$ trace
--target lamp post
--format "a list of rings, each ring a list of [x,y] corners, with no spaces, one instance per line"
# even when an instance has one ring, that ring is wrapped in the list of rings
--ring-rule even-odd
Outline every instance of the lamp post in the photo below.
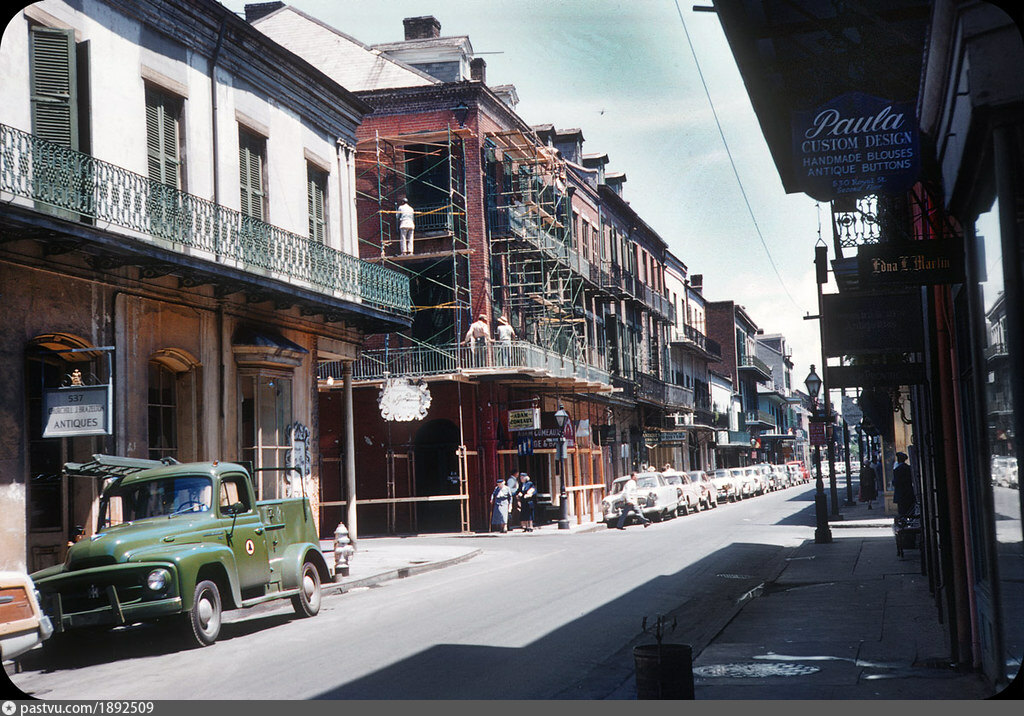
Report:
[[[563,430],[570,417],[560,403],[554,416],[559,432],[558,445],[556,457],[556,473],[559,477],[560,487],[560,517],[558,523],[558,529],[570,529],[568,514],[568,496],[566,486],[566,472],[564,468],[564,462],[566,454],[566,444]]]
[[[820,446],[816,441],[814,448],[814,457],[816,481],[815,486],[815,514],[816,520],[815,543],[832,543],[832,537],[828,521],[828,516],[822,476]],[[812,417],[812,421],[820,419],[817,408],[817,396],[823,382],[815,371],[815,367],[812,363],[810,372],[804,382],[809,395],[813,401],[815,413]]]

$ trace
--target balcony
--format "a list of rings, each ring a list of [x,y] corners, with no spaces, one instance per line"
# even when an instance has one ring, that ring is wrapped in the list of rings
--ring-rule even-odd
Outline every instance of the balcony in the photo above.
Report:
[[[772,378],[772,371],[770,367],[760,359],[752,355],[743,355],[740,360],[738,367],[742,370],[746,369],[758,376],[760,380],[768,380]]]
[[[692,350],[698,353],[710,361],[721,361],[721,351],[719,343],[707,337],[693,326],[684,325],[682,332],[674,328],[672,336],[672,342]]]
[[[637,399],[663,406],[676,410],[680,409],[693,410],[694,400],[693,390],[679,385],[667,383],[653,376],[641,373],[637,382],[636,395]]]
[[[306,291],[314,297],[361,305],[407,319],[411,314],[409,279],[396,271],[375,265],[316,242],[135,173],[5,125],[0,125],[0,191],[35,202],[29,208],[89,227],[111,225],[125,230],[120,233],[136,242],[104,241],[101,236],[89,236],[96,246],[116,256],[115,265],[140,264],[165,273],[185,272],[205,275],[202,281],[217,282],[217,277],[234,276],[234,290],[244,290],[267,279],[287,285],[273,288],[278,295]]]
[[[748,410],[744,412],[745,424],[748,428],[767,429],[773,429],[777,426],[775,420],[771,414],[765,411],[759,410]]]
[[[573,361],[557,353],[525,341],[513,341],[509,347],[491,343],[485,350],[478,352],[474,347],[455,344],[436,346],[426,345],[396,349],[377,349],[363,351],[353,367],[353,379],[357,381],[380,381],[390,376],[421,378],[451,374],[463,374],[469,376],[482,376],[513,372],[532,374],[536,377],[574,378],[594,389],[612,384],[611,375],[597,367]],[[329,378],[342,379],[342,362],[325,362],[320,365],[319,378],[325,380]]]
[[[1008,358],[1009,354],[1006,343],[1002,342],[998,342],[984,348],[984,357],[987,362],[992,362],[1003,359]]]

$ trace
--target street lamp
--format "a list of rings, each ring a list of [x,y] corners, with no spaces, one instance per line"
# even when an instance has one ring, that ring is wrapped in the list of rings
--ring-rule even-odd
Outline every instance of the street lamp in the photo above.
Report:
[[[564,428],[570,417],[560,403],[554,417],[559,430],[558,447],[556,458],[556,473],[559,477],[560,487],[560,518],[558,522],[558,529],[570,529],[568,514],[568,496],[566,486],[564,463],[566,452],[566,446],[564,434]]]
[[[828,521],[826,499],[824,491],[821,468],[820,444],[814,444],[814,457],[816,478],[815,503],[816,526],[815,533],[815,543],[832,543],[832,537]],[[813,402],[815,415],[812,416],[812,421],[818,420],[817,397],[823,383],[812,364],[810,373],[806,378],[804,383]]]

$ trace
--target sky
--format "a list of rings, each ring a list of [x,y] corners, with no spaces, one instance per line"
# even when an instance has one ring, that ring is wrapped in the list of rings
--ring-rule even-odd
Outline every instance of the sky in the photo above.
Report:
[[[520,101],[516,112],[530,125],[550,123],[557,128],[580,127],[584,136],[584,152],[609,154],[608,172],[625,172],[623,196],[693,274],[703,274],[705,298],[710,301],[732,300],[742,305],[766,334],[783,333],[793,354],[793,387],[801,387],[812,363],[820,368],[818,321],[802,318],[818,311],[812,252],[820,230],[831,245],[829,205],[819,205],[805,194],[785,194],[716,14],[692,11],[693,4],[711,4],[701,0],[570,0],[291,0],[288,4],[367,44],[402,41],[404,17],[432,15],[441,23],[441,36],[468,35],[475,53],[486,60],[488,85],[514,84]],[[244,0],[230,0],[223,5],[244,15]]]

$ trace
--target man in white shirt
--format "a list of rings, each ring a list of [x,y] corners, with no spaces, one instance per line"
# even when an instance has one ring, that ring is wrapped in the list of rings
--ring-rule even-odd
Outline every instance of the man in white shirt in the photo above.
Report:
[[[479,367],[484,364],[486,355],[486,345],[490,343],[491,339],[487,316],[484,314],[480,314],[477,320],[471,324],[466,334],[463,342],[472,346],[472,353],[475,365]]]
[[[631,512],[635,513],[643,522],[645,528],[650,526],[651,522],[644,514],[639,506],[636,494],[637,490],[636,472],[632,472],[623,489],[624,499],[623,505],[617,525],[617,529],[625,529],[624,525],[628,515]]]
[[[400,246],[400,251],[401,255],[408,255],[413,252],[413,248],[415,221],[414,222],[415,211],[408,203],[406,197],[402,196],[400,200],[400,204],[397,211],[399,224]]]

